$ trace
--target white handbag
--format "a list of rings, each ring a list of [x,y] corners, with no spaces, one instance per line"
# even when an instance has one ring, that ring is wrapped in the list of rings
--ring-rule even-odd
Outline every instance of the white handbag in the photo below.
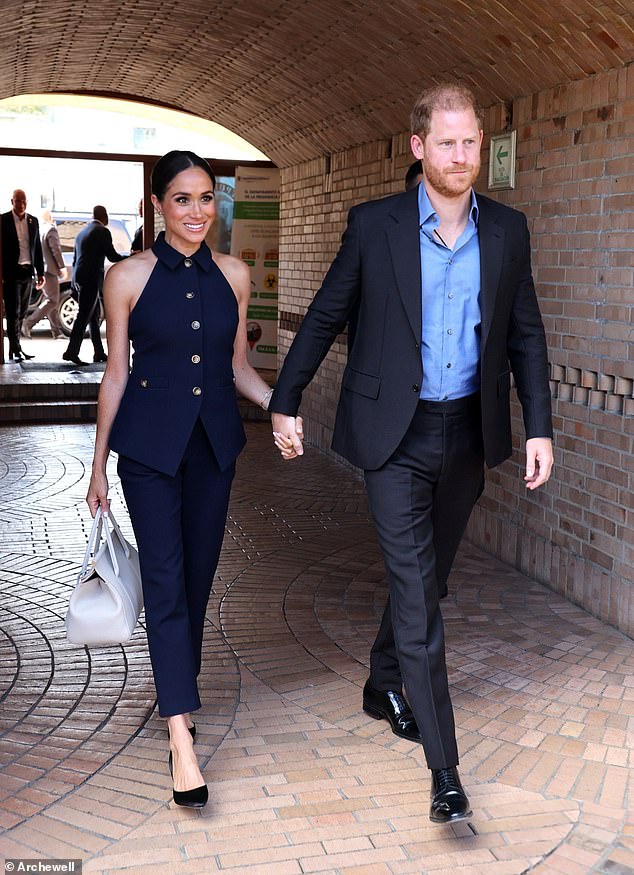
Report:
[[[138,553],[123,536],[111,512],[104,515],[99,507],[94,519],[81,570],[71,596],[66,616],[66,632],[68,641],[74,644],[93,646],[117,645],[128,641],[132,635],[143,606],[143,598]]]

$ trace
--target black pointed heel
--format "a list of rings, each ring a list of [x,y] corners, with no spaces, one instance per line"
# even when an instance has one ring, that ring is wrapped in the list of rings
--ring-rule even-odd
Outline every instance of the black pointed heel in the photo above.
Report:
[[[176,804],[184,807],[195,808],[195,809],[202,808],[208,803],[208,789],[206,783],[200,786],[186,791],[178,791],[173,788],[173,799]],[[173,758],[170,751],[168,762],[170,773],[173,779]]]

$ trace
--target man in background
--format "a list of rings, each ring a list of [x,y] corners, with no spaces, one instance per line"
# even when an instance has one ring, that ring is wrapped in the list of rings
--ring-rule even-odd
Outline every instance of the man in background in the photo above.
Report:
[[[100,298],[104,276],[104,258],[114,263],[122,260],[127,256],[117,253],[114,248],[111,233],[108,228],[108,214],[105,206],[97,205],[93,209],[93,220],[76,236],[73,261],[73,283],[79,295],[79,309],[71,334],[68,346],[61,358],[79,365],[87,364],[80,359],[79,354],[85,330],[88,325],[94,350],[93,362],[107,362],[100,334]]]
[[[143,251],[143,199],[140,199],[138,207],[138,214],[141,219],[141,223],[135,233],[131,246],[131,254],[135,254]]]
[[[22,350],[20,337],[22,322],[27,313],[35,275],[38,288],[44,283],[44,267],[38,220],[26,212],[27,198],[23,189],[15,189],[12,198],[12,210],[1,215],[1,230],[3,286],[9,348],[8,358],[17,362],[34,358]]]
[[[42,318],[47,317],[50,325],[52,335],[54,339],[61,338],[63,334],[62,325],[59,313],[60,289],[59,280],[65,265],[58,231],[50,210],[43,210],[42,215],[41,240],[45,271],[44,298],[40,306],[29,316],[24,320],[22,330],[25,337],[30,338],[32,329]]]
[[[424,178],[421,161],[416,159],[409,167],[406,173],[405,180],[405,190],[408,191],[413,188],[417,187]]]

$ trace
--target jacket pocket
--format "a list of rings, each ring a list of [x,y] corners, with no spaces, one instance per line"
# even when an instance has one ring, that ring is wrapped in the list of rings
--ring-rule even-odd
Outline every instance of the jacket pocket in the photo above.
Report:
[[[135,377],[135,383],[137,387],[143,390],[150,390],[169,389],[169,378],[166,376],[146,376],[143,375]]]
[[[343,382],[344,388],[375,400],[378,397],[380,385],[380,378],[376,376],[357,371],[348,367],[344,373]]]

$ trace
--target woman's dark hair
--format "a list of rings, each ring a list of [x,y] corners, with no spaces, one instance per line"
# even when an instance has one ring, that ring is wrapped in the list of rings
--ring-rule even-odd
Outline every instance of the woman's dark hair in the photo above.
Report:
[[[190,151],[172,150],[160,158],[152,169],[151,178],[151,191],[158,199],[162,200],[168,187],[177,174],[192,167],[199,167],[208,175],[212,183],[212,188],[215,189],[216,180],[213,172],[207,161]]]

